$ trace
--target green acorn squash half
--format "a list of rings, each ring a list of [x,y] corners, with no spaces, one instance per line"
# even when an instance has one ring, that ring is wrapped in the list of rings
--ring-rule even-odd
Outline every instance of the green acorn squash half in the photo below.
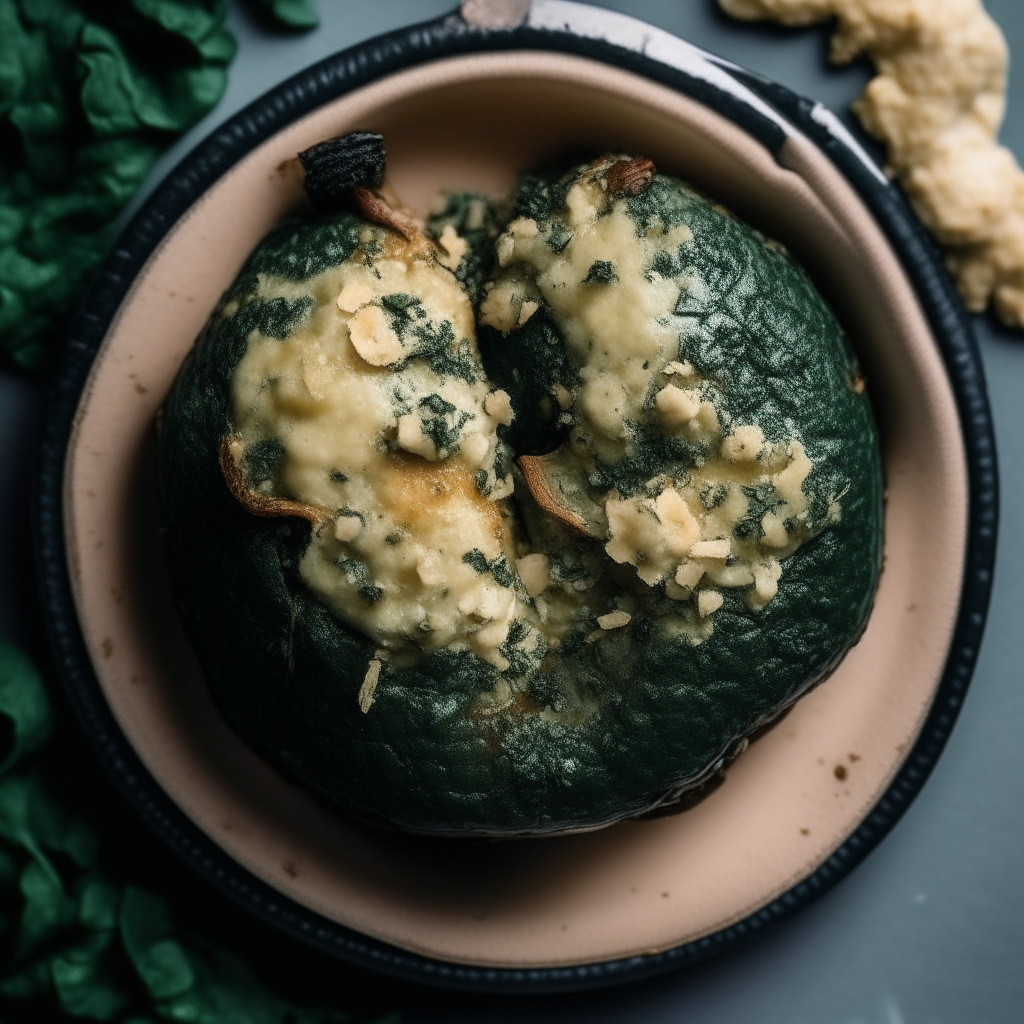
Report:
[[[450,835],[528,835],[591,829],[668,807],[712,777],[759,730],[830,672],[863,632],[881,561],[882,485],[878,440],[862,376],[835,317],[786,251],[646,160],[610,157],[563,171],[525,176],[499,235],[493,207],[475,196],[451,196],[424,231],[403,215],[381,215],[377,199],[291,220],[264,238],[214,312],[166,400],[162,429],[161,491],[176,596],[217,704],[232,727],[282,773],[358,817],[409,831]]]

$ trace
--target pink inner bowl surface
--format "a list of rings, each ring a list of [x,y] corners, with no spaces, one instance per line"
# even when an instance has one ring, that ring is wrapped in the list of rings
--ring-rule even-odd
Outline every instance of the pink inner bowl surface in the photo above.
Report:
[[[708,935],[749,915],[811,873],[853,832],[885,790],[919,733],[946,660],[962,582],[967,520],[966,462],[952,391],[932,335],[904,272],[864,204],[821,152],[795,131],[776,160],[756,140],[709,108],[641,77],[581,58],[557,54],[515,52],[447,59],[388,77],[319,108],[254,149],[201,197],[169,232],[136,279],[106,336],[81,399],[65,467],[66,536],[78,614],[100,685],[122,730],[153,777],[192,821],[243,867],[306,908],[360,932],[421,955],[467,964],[522,968],[590,963],[662,950]],[[508,191],[518,171],[572,145],[639,153],[697,186],[790,248],[815,276],[859,352],[881,426],[887,487],[885,567],[867,632],[834,673],[729,768],[726,783],[691,812],[566,837],[478,844],[429,840],[376,831],[333,814],[271,770],[230,731],[213,706],[171,601],[155,502],[154,420],[180,365],[212,308],[260,237],[301,200],[300,184],[283,166],[299,149],[357,127],[385,133],[391,180],[405,200],[423,213],[439,188]]]

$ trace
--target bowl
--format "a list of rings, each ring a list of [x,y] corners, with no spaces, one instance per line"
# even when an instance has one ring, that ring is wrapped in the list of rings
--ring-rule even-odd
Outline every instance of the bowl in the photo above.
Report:
[[[412,979],[466,988],[531,991],[586,987],[642,977],[727,949],[809,902],[852,869],[895,823],[939,756],[969,681],[985,617],[994,554],[996,486],[991,426],[978,358],[964,313],[934,250],[897,193],[833,116],[822,108],[633,19],[558,0],[511,6],[472,0],[462,12],[346,50],[276,88],[220,128],[172,172],[126,229],[77,319],[57,381],[43,452],[37,519],[39,556],[52,639],[70,697],[100,756],[134,806],[163,838],[212,882],[265,920],[344,959]],[[689,812],[558,838],[476,843],[402,836],[348,821],[276,774],[231,732],[213,706],[171,600],[155,495],[155,420],[175,374],[210,311],[262,235],[303,200],[289,158],[321,139],[355,128],[381,131],[388,140],[390,178],[405,201],[423,213],[438,188],[508,191],[518,170],[565,149],[637,152],[694,184],[791,249],[828,299],[860,354],[880,426],[887,487],[885,565],[868,629],[837,670],[729,768],[725,784]]]

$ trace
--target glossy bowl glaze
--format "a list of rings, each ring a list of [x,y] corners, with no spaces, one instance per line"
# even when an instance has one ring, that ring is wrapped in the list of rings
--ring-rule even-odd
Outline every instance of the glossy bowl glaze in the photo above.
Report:
[[[70,694],[101,756],[136,807],[179,852],[224,891],[285,930],[357,963],[424,981],[491,990],[553,990],[636,978],[722,950],[809,901],[852,868],[900,816],[941,751],[971,673],[986,609],[994,546],[995,484],[990,423],[978,361],[964,315],[935,254],[899,197],[826,111],[647,27],[642,53],[636,21],[574,4],[537,0],[518,27],[481,29],[453,16],[342,53],[279,87],[224,126],[171,174],[128,228],[77,323],[50,419],[40,490],[40,555],[53,634]],[[730,767],[726,783],[690,812],[579,835],[498,843],[427,840],[373,830],[338,816],[274,773],[229,730],[214,708],[171,602],[155,500],[154,423],[163,398],[203,322],[260,237],[303,198],[286,161],[317,140],[355,128],[381,131],[388,140],[390,177],[405,201],[423,211],[438,188],[508,190],[520,169],[569,147],[636,152],[688,180],[791,248],[828,298],[859,352],[882,430],[887,489],[885,567],[868,631],[835,673]]]

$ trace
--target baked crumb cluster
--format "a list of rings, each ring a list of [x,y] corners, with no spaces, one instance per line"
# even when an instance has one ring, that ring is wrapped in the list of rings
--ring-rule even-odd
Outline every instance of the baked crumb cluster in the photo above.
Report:
[[[864,53],[871,58],[878,72],[852,107],[867,131],[887,143],[887,172],[898,178],[920,219],[946,249],[946,260],[967,308],[979,312],[991,301],[1000,319],[1011,327],[1024,327],[1024,175],[1011,152],[996,142],[1005,107],[1008,55],[1004,36],[978,0],[718,0],[724,12],[741,19],[770,18],[789,25],[804,25],[833,17],[838,20],[829,55],[834,63],[845,63]]]

